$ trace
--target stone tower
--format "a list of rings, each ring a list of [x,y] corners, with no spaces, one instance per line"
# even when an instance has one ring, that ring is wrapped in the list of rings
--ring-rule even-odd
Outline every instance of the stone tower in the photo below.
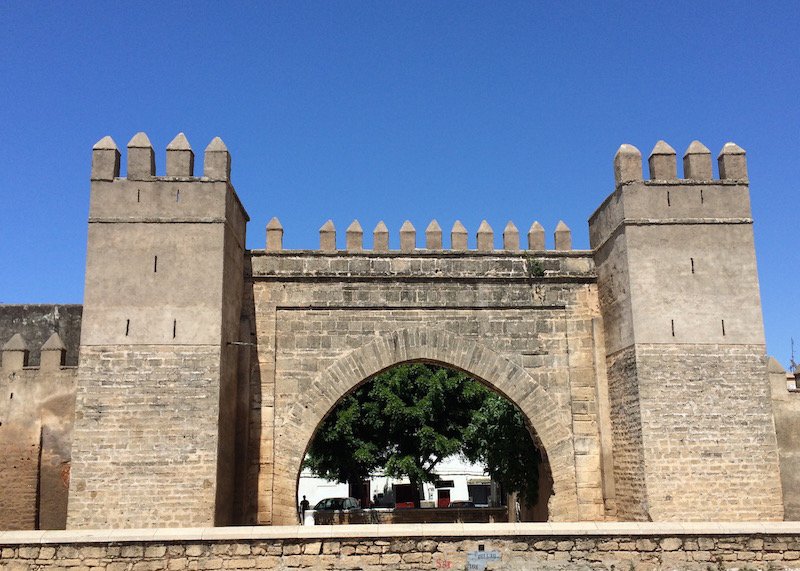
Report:
[[[73,450],[73,462],[67,526],[73,528],[174,527],[224,525],[230,522],[233,491],[237,345],[241,309],[246,213],[230,183],[230,154],[218,137],[206,147],[203,177],[193,176],[194,153],[182,133],[167,147],[166,176],[156,176],[153,149],[145,133],[139,133],[128,143],[127,178],[120,178],[120,153],[111,137],[104,137],[93,149],[86,277]]]
[[[783,516],[778,459],[765,362],[765,347],[744,150],[729,142],[719,155],[719,180],[713,180],[711,152],[699,142],[692,142],[684,157],[684,179],[678,179],[675,150],[662,141],[656,145],[649,158],[650,180],[642,180],[642,156],[634,146],[622,145],[614,159],[616,189],[590,218],[590,238],[598,274],[598,290],[604,322],[614,449],[614,468],[619,518],[645,520],[780,520]]]

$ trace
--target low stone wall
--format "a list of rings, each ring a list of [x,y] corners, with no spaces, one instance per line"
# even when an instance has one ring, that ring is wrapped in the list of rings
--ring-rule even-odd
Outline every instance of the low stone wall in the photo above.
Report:
[[[789,522],[756,524],[549,523],[535,524],[447,524],[212,528],[93,531],[0,532],[0,570],[9,571],[64,569],[87,571],[132,571],[246,569],[357,569],[366,570],[415,569],[449,569],[646,570],[800,569],[800,524]]]

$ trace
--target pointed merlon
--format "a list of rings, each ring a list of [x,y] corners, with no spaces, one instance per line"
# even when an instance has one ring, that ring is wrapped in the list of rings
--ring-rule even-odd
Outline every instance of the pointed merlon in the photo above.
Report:
[[[519,231],[512,221],[509,221],[505,227],[503,233],[503,249],[508,250],[515,251],[520,249],[520,242]]]
[[[571,230],[563,221],[559,221],[554,232],[555,250],[567,251],[572,249]]]
[[[93,146],[92,153],[92,161],[91,180],[112,180],[120,175],[120,152],[114,140],[109,136],[105,136]]]
[[[534,221],[528,231],[528,250],[540,251],[545,250],[545,231],[542,225],[538,221]]]
[[[26,341],[22,335],[18,333],[16,333],[3,345],[2,350],[3,352],[10,351],[28,351],[29,349]]]
[[[230,181],[230,177],[231,161],[230,154],[225,144],[220,137],[215,137],[205,149],[204,162],[204,177],[214,180]]]
[[[58,370],[65,364],[66,347],[58,333],[54,332],[43,345],[41,349],[40,366],[40,370]]]
[[[146,133],[142,132],[138,132],[130,140],[127,145],[128,148],[153,148],[150,140]]]
[[[54,332],[41,347],[41,351],[66,351],[66,346],[57,332]]]
[[[386,224],[382,221],[380,221],[373,230],[373,250],[376,252],[387,252],[389,249],[389,232]]]
[[[486,252],[488,251],[492,251],[494,247],[494,237],[493,230],[486,220],[483,220],[480,225],[476,234],[477,242],[477,250]]]
[[[17,333],[8,340],[2,347],[2,367],[4,372],[18,371],[27,366],[29,353],[27,343],[21,334]]]
[[[615,181],[617,185],[627,182],[642,180],[642,158],[641,153],[635,146],[627,144],[622,144],[619,148],[614,158],[614,163]]]
[[[699,141],[695,140],[690,144],[685,153],[683,158],[684,178],[695,180],[713,180],[711,151]]]
[[[720,179],[733,180],[743,180],[748,178],[745,150],[732,142],[726,143],[718,156],[718,166]]]
[[[101,139],[93,146],[93,150],[119,150],[117,145],[111,136],[107,135]]]
[[[413,252],[416,248],[416,230],[410,221],[406,220],[400,228],[400,249],[404,252]]]
[[[425,232],[426,242],[426,249],[433,250],[442,250],[442,229],[438,223],[434,218],[427,227]]]
[[[677,173],[676,152],[671,146],[661,139],[655,145],[648,159],[650,175],[650,180],[673,180],[677,178]]]
[[[284,230],[278,218],[277,217],[273,217],[266,226],[266,251],[278,251],[282,250],[282,242]]]
[[[166,156],[166,176],[189,177],[193,176],[194,162],[194,154],[188,140],[182,131],[168,144]]]
[[[468,248],[468,234],[467,230],[459,220],[456,220],[451,230],[451,250],[456,251],[466,251]]]
[[[363,250],[363,230],[358,220],[354,220],[346,230],[346,249],[349,251],[354,251],[359,252]]]
[[[320,229],[320,250],[329,252],[336,251],[336,230],[333,222],[329,219]]]
[[[145,180],[155,176],[155,164],[154,151],[151,143],[147,135],[143,132],[139,132],[130,140],[127,146],[128,151],[127,158],[127,178],[133,180]]]
[[[210,142],[207,146],[205,150],[207,152],[211,151],[214,152],[228,152],[228,148],[222,139],[219,136],[215,136]]]

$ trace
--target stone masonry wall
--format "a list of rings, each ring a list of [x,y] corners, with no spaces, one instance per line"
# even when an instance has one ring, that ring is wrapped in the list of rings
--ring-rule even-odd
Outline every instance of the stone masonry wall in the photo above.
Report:
[[[91,569],[95,571],[162,571],[236,569],[381,570],[463,569],[482,556],[486,570],[637,570],[642,571],[779,570],[800,569],[800,529],[795,525],[685,526],[602,524],[591,527],[584,523],[564,527],[535,524],[485,524],[467,530],[457,525],[422,525],[394,533],[379,526],[288,528],[230,528],[214,529],[133,531],[110,536],[95,532],[84,535],[55,532],[42,534],[8,533],[0,535],[0,566],[6,571],[26,571],[50,569]]]
[[[75,367],[48,370],[29,367],[14,371],[2,370],[0,377],[0,529],[9,530],[34,529],[64,529],[66,517],[67,494],[70,474],[71,442],[76,376]]]
[[[73,475],[71,486],[68,528],[76,523],[85,528],[132,528],[132,522],[146,522],[150,525],[175,527],[213,525],[218,430],[216,410],[219,406],[219,346],[137,346],[110,350],[87,347],[82,349],[77,398]],[[102,446],[92,435],[103,434]]]
[[[638,381],[636,371],[636,358],[634,346],[610,355],[607,359],[607,370],[611,411],[614,456],[613,457],[618,516],[622,520],[647,520],[647,494],[644,471],[644,455],[642,441],[641,418]]]
[[[644,457],[647,473],[648,506],[650,517],[655,521],[677,520],[684,521],[708,520],[710,513],[720,520],[760,521],[784,519],[775,431],[763,346],[737,345],[642,345],[636,347]]]
[[[534,276],[527,270],[533,258],[522,254],[334,254],[282,252],[276,254],[252,253],[252,274],[244,307],[250,306],[258,344],[258,357],[254,361],[250,486],[257,490],[251,512],[258,523],[292,523],[295,519],[295,498],[299,464],[312,432],[297,442],[297,435],[312,431],[342,394],[328,395],[326,388],[316,386],[319,376],[342,359],[377,339],[420,327],[445,332],[478,343],[520,367],[554,400],[578,456],[569,460],[579,477],[577,490],[580,513],[555,513],[556,518],[603,519],[603,512],[592,321],[599,313],[590,258],[578,253],[554,254],[539,261],[546,275]],[[505,378],[490,377],[481,379],[513,398],[515,390]],[[315,411],[301,425],[293,407]],[[356,374],[341,390],[349,390],[367,378]],[[537,418],[531,418],[533,428],[537,428]]]

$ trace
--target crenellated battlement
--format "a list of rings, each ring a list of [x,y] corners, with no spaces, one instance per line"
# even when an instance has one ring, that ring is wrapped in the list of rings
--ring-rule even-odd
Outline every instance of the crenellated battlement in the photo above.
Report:
[[[677,181],[684,185],[689,181],[707,182],[713,180],[711,151],[697,139],[691,143],[684,154],[683,161],[683,178],[678,180],[676,152],[669,144],[662,140],[656,143],[648,158],[649,176],[651,181]],[[622,144],[614,157],[614,167],[616,186],[643,180],[642,155],[638,148],[629,144]],[[732,142],[727,142],[717,156],[719,181],[747,181],[746,151]]]
[[[37,369],[43,371],[57,371],[64,368],[67,348],[57,332],[54,332],[40,348],[40,367],[30,367],[28,361],[30,352],[28,343],[20,333],[16,333],[4,344],[0,350],[2,354],[2,371],[4,375],[25,369]]]
[[[190,144],[184,133],[180,133],[166,146],[166,176],[160,177],[156,175],[155,151],[146,133],[138,132],[127,144],[127,171],[126,176],[127,180],[148,181],[156,179],[169,180],[187,180],[230,181],[231,155],[221,138],[216,137],[205,147],[203,176],[194,176],[194,153]],[[111,181],[120,177],[120,151],[111,136],[105,136],[93,146],[91,179]]]
[[[693,141],[683,155],[683,178],[678,178],[676,151],[664,141],[658,141],[648,157],[649,180],[643,177],[642,153],[635,147],[626,143],[620,146],[614,158],[615,189],[589,218],[591,248],[595,250],[600,248],[619,231],[621,225],[637,225],[664,224],[668,225],[697,224],[752,224],[745,150],[734,143],[725,143],[717,158],[719,178],[713,178],[711,150],[698,141]]]
[[[364,244],[364,232],[359,220],[353,220],[345,231],[345,248],[337,248],[337,230],[332,220],[326,221],[319,229],[319,252],[348,252],[387,253],[392,251],[407,254],[427,254],[446,251],[451,252],[515,253],[521,251],[519,230],[511,220],[507,223],[502,233],[502,248],[495,248],[494,231],[486,220],[482,221],[475,234],[476,246],[473,250],[468,247],[468,231],[461,221],[456,220],[450,231],[450,245],[447,249],[443,243],[443,231],[437,220],[433,219],[427,226],[424,233],[424,246],[418,247],[417,231],[413,224],[407,219],[399,229],[399,249],[393,251],[389,246],[389,230],[384,221],[378,222],[373,231],[372,249],[367,249]],[[266,226],[266,252],[278,252],[283,250],[283,225],[274,216]],[[535,221],[529,228],[527,236],[527,251],[543,252],[547,250],[545,244],[545,229],[539,222]],[[571,230],[563,221],[559,221],[553,233],[554,251],[572,251]]]

